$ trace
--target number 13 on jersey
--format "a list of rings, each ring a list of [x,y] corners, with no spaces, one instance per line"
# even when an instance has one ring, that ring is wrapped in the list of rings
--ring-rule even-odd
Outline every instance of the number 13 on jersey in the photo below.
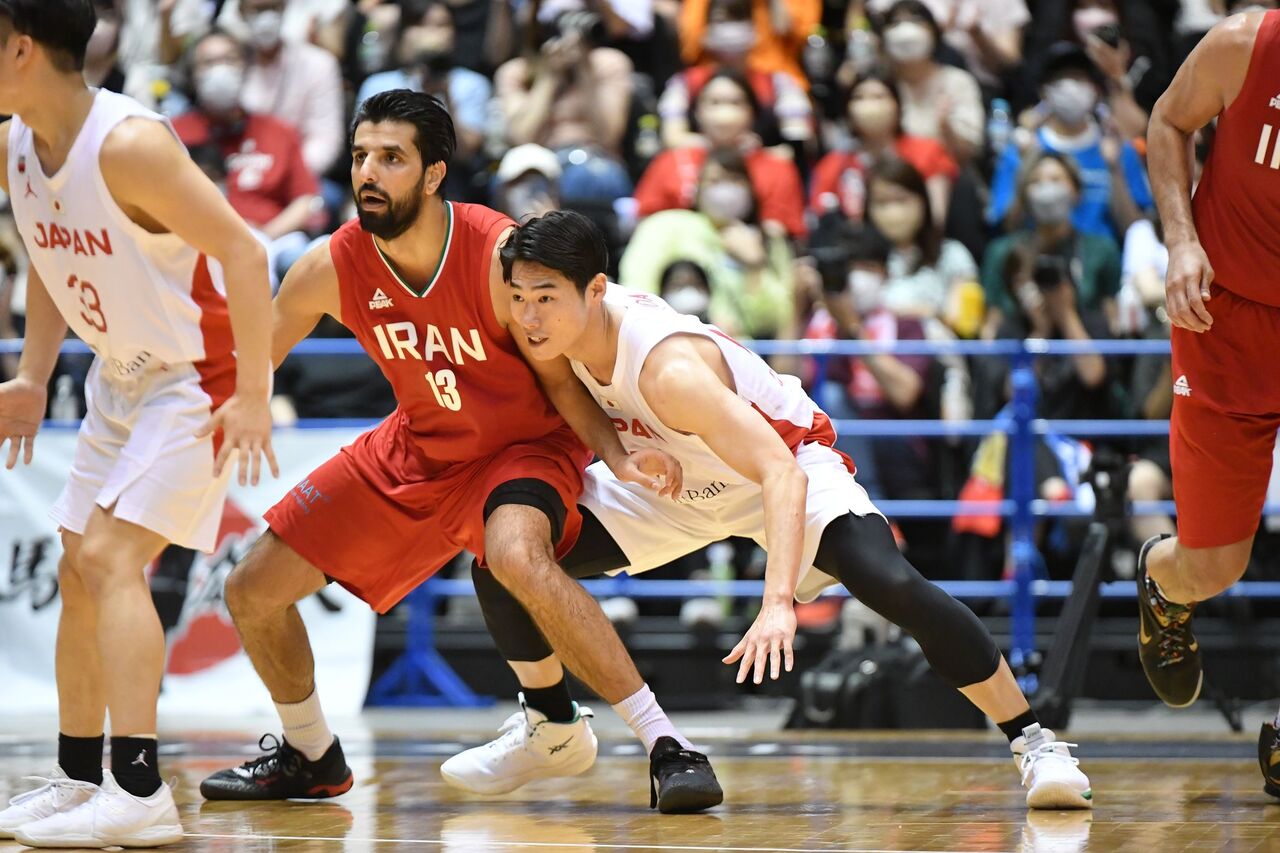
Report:
[[[453,370],[449,369],[440,370],[426,373],[425,377],[438,403],[451,411],[459,411],[462,407],[456,383],[456,376]]]

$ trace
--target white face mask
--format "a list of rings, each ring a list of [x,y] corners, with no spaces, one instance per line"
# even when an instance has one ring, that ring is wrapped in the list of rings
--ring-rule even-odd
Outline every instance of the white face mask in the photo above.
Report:
[[[703,187],[700,194],[701,208],[708,216],[721,221],[743,221],[750,215],[752,204],[751,190],[746,186],[735,181],[718,181]]]
[[[1070,220],[1074,205],[1074,198],[1069,186],[1058,181],[1041,181],[1028,185],[1026,193],[1027,203],[1031,217],[1039,225],[1060,225]]]
[[[708,25],[703,38],[703,47],[710,52],[729,55],[744,55],[755,45],[757,38],[754,26],[750,21],[725,21]]]
[[[1083,44],[1087,41],[1087,37],[1100,27],[1110,25],[1118,25],[1119,19],[1115,12],[1105,9],[1095,7],[1076,10],[1072,17],[1073,27],[1079,39]]]
[[[878,273],[868,270],[855,268],[849,271],[847,278],[847,289],[851,296],[854,309],[859,313],[865,315],[879,307],[880,301],[880,293],[883,283],[883,276]]]
[[[280,44],[284,19],[282,13],[274,10],[268,10],[259,13],[248,20],[250,39],[254,46],[261,50],[268,50]]]
[[[244,71],[239,66],[227,64],[218,64],[203,70],[196,79],[196,94],[200,105],[207,110],[217,113],[224,113],[240,106],[240,96],[244,81]]]
[[[1092,113],[1097,103],[1097,90],[1093,85],[1081,80],[1070,78],[1056,80],[1045,88],[1045,101],[1052,113],[1063,122],[1070,125],[1077,125]]]
[[[909,62],[927,59],[932,55],[934,48],[933,34],[927,26],[914,21],[902,21],[885,30],[883,37],[885,51],[892,60],[900,62]]]
[[[702,317],[706,314],[709,304],[709,294],[704,290],[698,287],[690,285],[685,285],[669,291],[663,297],[670,307],[678,313]]]

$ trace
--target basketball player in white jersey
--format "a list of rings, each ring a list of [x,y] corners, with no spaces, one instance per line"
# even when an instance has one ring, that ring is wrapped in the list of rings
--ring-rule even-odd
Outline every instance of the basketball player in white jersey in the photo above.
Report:
[[[0,446],[8,440],[7,467],[31,462],[35,435],[45,412],[47,383],[68,327],[96,353],[86,384],[87,409],[69,479],[51,514],[61,528],[64,553],[59,569],[62,603],[56,653],[60,714],[59,766],[42,788],[16,799],[0,815],[0,835],[37,847],[155,846],[180,841],[183,833],[170,789],[161,782],[156,761],[156,703],[164,660],[164,638],[143,571],[170,542],[205,551],[213,548],[235,451],[241,480],[257,481],[263,456],[276,472],[270,444],[270,297],[265,252],[183,148],[164,119],[124,96],[85,87],[81,67],[96,18],[91,0],[0,0],[0,113],[15,116],[0,127],[0,175],[30,259],[26,337],[17,378],[0,385]],[[109,709],[112,729],[111,770],[102,770],[104,714]]]
[[[628,451],[657,446],[674,456],[683,468],[683,486],[675,500],[620,482],[598,463],[589,467],[582,501],[583,531],[574,549],[560,563],[568,573],[581,577],[607,571],[644,572],[731,535],[752,538],[768,549],[764,597],[758,618],[724,662],[739,663],[738,682],[753,672],[756,683],[792,668],[793,600],[807,601],[836,582],[916,638],[935,671],[988,715],[1008,737],[1032,808],[1089,808],[1090,784],[1065,744],[1040,725],[985,627],[971,611],[922,577],[900,554],[887,523],[855,480],[852,460],[834,449],[835,433],[826,415],[807,397],[796,377],[777,375],[764,361],[713,327],[674,311],[662,300],[606,282],[607,251],[599,230],[579,214],[556,212],[528,222],[516,230],[500,254],[517,318],[536,358],[568,357],[576,373],[614,422]],[[535,779],[581,772],[588,767],[589,725],[585,717],[558,725],[526,711],[525,724],[510,720],[501,738],[446,760],[441,772],[452,785],[478,793],[505,792]],[[486,571],[472,572],[489,630],[526,691],[561,681],[560,663],[514,598]]]

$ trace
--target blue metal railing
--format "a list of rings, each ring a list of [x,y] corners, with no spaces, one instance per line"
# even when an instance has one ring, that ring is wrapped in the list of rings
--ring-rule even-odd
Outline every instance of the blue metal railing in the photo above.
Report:
[[[959,597],[1011,597],[1013,634],[1010,663],[1017,668],[1035,649],[1035,599],[1068,595],[1070,582],[1049,582],[1037,577],[1041,560],[1033,540],[1036,518],[1089,515],[1077,506],[1053,504],[1036,498],[1033,459],[1035,436],[1051,433],[1079,436],[1156,436],[1168,434],[1168,421],[1130,420],[1045,420],[1036,417],[1038,388],[1033,368],[1035,358],[1095,353],[1107,356],[1170,354],[1169,342],[1117,340],[1069,341],[1031,339],[990,341],[907,341],[885,342],[822,340],[745,342],[748,347],[763,355],[850,356],[888,353],[902,355],[953,355],[1007,358],[1011,363],[1010,383],[1014,395],[1005,417],[959,422],[932,420],[839,420],[834,423],[841,434],[883,437],[908,435],[933,437],[982,436],[996,431],[1008,433],[1010,462],[1006,499],[999,501],[882,500],[877,504],[888,516],[948,518],[958,515],[999,515],[1009,519],[1013,576],[1011,581],[947,582],[938,585]],[[691,595],[758,596],[763,588],[761,582],[636,581],[625,577],[586,583],[595,595],[627,595],[635,597],[681,597]],[[303,340],[292,352],[302,355],[365,354],[352,338]],[[474,594],[469,581],[432,580],[423,592],[430,597]],[[1240,583],[1233,594],[1280,598],[1280,583]],[[1139,502],[1132,505],[1133,514],[1174,513],[1172,501]],[[376,420],[300,421],[297,427],[365,427]],[[1103,586],[1103,597],[1127,597],[1133,595],[1131,583]],[[21,352],[22,340],[0,341],[0,354]],[[68,340],[62,350],[67,353],[90,353],[82,342]],[[1280,507],[1267,505],[1266,514],[1280,513]],[[428,643],[431,625],[423,625]]]

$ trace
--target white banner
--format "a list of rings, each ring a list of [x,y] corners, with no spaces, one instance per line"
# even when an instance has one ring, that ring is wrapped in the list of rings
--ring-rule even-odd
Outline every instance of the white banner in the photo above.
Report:
[[[266,527],[260,516],[293,486],[360,432],[352,429],[279,431],[272,438],[282,475],[249,489],[232,484],[214,554],[202,554],[172,547],[148,571],[166,633],[167,661],[160,704],[161,713],[248,715],[274,712],[270,699],[243,651],[223,603],[223,584],[228,573]],[[57,706],[53,656],[59,611],[57,566],[61,553],[59,535],[47,513],[64,484],[72,460],[76,431],[46,428],[38,437],[33,465],[0,473],[0,713],[54,713]],[[375,613],[336,583],[298,604],[315,654],[317,686],[330,715],[356,714],[366,695],[372,662]]]

